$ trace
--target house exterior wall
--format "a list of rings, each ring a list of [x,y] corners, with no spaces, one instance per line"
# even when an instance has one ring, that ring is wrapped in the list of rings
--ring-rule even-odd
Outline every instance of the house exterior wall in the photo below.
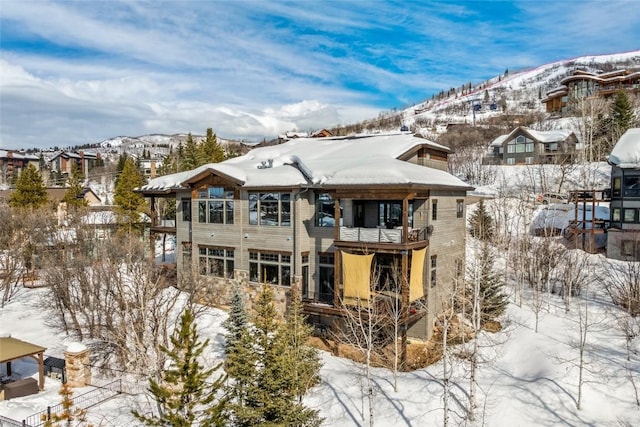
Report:
[[[230,304],[235,285],[240,285],[246,296],[247,309],[251,308],[262,286],[249,277],[249,250],[283,253],[291,255],[291,281],[306,291],[306,297],[317,301],[320,293],[319,260],[320,254],[337,252],[334,243],[336,235],[335,227],[319,227],[315,225],[315,194],[326,190],[291,190],[291,226],[249,225],[249,189],[239,189],[234,200],[234,224],[222,224],[200,223],[198,219],[198,187],[210,185],[231,186],[228,182],[212,177],[195,186],[194,191],[184,191],[176,193],[177,209],[176,227],[177,239],[177,263],[179,272],[192,271],[203,285],[200,300],[210,304],[226,306]],[[427,316],[414,325],[408,332],[408,336],[422,339],[429,338],[432,332],[435,315],[440,309],[444,297],[450,289],[450,284],[456,272],[456,260],[464,260],[465,234],[464,191],[451,192],[432,192],[429,198],[414,200],[413,228],[433,227],[433,233],[431,237],[423,271],[424,284],[427,297]],[[199,274],[199,247],[230,248],[234,251],[234,273],[232,279]],[[284,314],[289,296],[290,286],[273,286],[279,311]],[[353,199],[343,199],[342,225],[353,226]],[[369,204],[366,211],[367,226],[376,228],[378,213],[375,204]],[[183,221],[183,199],[191,199],[191,222]],[[308,259],[308,284],[302,284],[303,253]],[[435,287],[430,285],[432,255],[437,259]],[[185,263],[185,249],[191,245],[191,265]],[[437,204],[437,217],[433,219],[433,202]],[[273,189],[274,192],[287,192],[282,189]],[[267,188],[259,192],[268,192]]]
[[[625,169],[612,165],[611,181],[610,226],[607,236],[607,257],[615,259],[640,261],[640,170],[632,169]]]

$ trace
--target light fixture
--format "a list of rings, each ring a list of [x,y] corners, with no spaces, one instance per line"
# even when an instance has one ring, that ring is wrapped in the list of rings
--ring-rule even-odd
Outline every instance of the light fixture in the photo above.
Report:
[[[248,239],[249,238],[249,234],[247,233],[245,233],[244,236],[245,239]]]

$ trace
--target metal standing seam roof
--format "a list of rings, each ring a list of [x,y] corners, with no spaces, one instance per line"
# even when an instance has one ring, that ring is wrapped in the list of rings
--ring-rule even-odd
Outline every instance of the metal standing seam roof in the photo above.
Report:
[[[45,351],[47,348],[30,343],[11,337],[0,337],[0,363],[4,363],[40,353]]]

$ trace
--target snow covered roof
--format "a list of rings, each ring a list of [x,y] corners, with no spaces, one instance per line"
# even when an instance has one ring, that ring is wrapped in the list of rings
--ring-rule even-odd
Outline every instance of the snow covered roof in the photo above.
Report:
[[[222,162],[204,165],[191,171],[155,178],[139,190],[146,192],[162,192],[187,188],[189,183],[193,183],[211,173],[225,177],[245,187],[257,188],[319,186],[324,188],[346,186],[424,185],[433,188],[453,188],[463,190],[472,189],[469,185],[445,171],[418,165],[400,159],[422,147],[429,147],[449,154],[450,149],[434,142],[405,133],[386,134],[346,137],[310,138],[298,138],[282,144],[254,149],[245,155]]]
[[[505,141],[512,138],[512,137],[521,132],[529,134],[534,139],[542,143],[548,143],[565,141],[573,133],[573,131],[566,129],[561,129],[545,131],[537,131],[524,126],[520,126],[512,131],[508,134],[499,136],[491,142],[490,147],[502,146]]]
[[[615,145],[608,159],[609,163],[625,169],[636,168],[640,168],[640,128],[631,128],[625,132]]]

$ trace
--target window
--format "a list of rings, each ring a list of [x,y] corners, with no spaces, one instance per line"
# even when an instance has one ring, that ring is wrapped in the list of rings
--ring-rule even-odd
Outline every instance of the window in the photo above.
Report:
[[[621,255],[635,259],[640,257],[640,241],[630,240],[621,240]]]
[[[291,253],[285,253],[267,252],[249,251],[249,273],[250,281],[285,286],[290,286],[291,282]]]
[[[633,197],[640,197],[640,175],[636,176],[624,176],[624,196]]]
[[[302,292],[302,297],[309,297],[309,288],[308,290],[309,284],[309,254],[304,252],[301,256],[301,272],[302,278],[301,276],[302,284],[301,282]]]
[[[459,218],[463,218],[464,210],[464,200],[458,199],[460,200],[456,200],[456,217]]]
[[[533,157],[526,157],[525,159],[525,163],[528,164],[533,164]]]
[[[623,209],[624,214],[624,218],[623,221],[626,222],[637,222],[636,219],[636,209],[632,209],[627,208]]]
[[[515,158],[511,157],[512,158],[507,158],[507,165],[515,165]]]
[[[291,216],[291,197],[289,193],[249,193],[249,224],[256,225],[279,226],[290,226]]]
[[[621,195],[621,178],[619,177],[615,177],[613,181],[613,190],[612,195],[615,197],[620,197]]]
[[[437,220],[437,200],[433,200],[432,203],[432,213],[431,218],[433,221]]]
[[[534,152],[534,141],[519,134],[515,139],[508,142],[507,145],[507,153],[517,153]]]
[[[430,283],[431,287],[432,287],[436,286],[436,282],[437,276],[436,277],[437,263],[437,255],[432,255],[430,258]]]
[[[190,222],[191,220],[191,199],[189,198],[183,198],[181,201],[182,216],[182,220],[186,222]]]
[[[464,264],[462,259],[456,259],[455,262],[455,274],[457,278],[461,278],[463,275]]]
[[[334,257],[334,253],[319,253],[319,300],[326,303],[332,304],[334,301],[334,293],[333,291],[335,278]]]
[[[210,187],[198,190],[198,220],[200,223],[229,224],[234,224],[234,191],[225,189],[222,187]]]
[[[190,267],[192,260],[192,243],[190,242],[182,242],[182,256],[183,268],[191,269],[190,268]]]
[[[621,217],[621,215],[620,217],[621,212],[620,208],[613,208],[612,213],[612,222],[619,222]]]
[[[387,228],[392,228],[402,226],[403,221],[402,206],[402,201],[380,201],[378,204],[378,225]],[[408,214],[408,223],[409,227],[412,227],[413,221],[413,204],[411,201],[408,206],[409,211]]]
[[[198,246],[199,256],[199,273],[202,275],[227,278],[233,278],[234,270],[234,250],[229,248],[214,247],[208,246]]]
[[[320,227],[334,227],[335,223],[335,200],[327,193],[315,193],[315,226]],[[340,226],[343,222],[342,213],[342,202],[341,200],[340,213]]]
[[[552,151],[557,151],[558,149],[558,144],[557,142],[555,143],[550,143],[549,146],[549,150]]]

